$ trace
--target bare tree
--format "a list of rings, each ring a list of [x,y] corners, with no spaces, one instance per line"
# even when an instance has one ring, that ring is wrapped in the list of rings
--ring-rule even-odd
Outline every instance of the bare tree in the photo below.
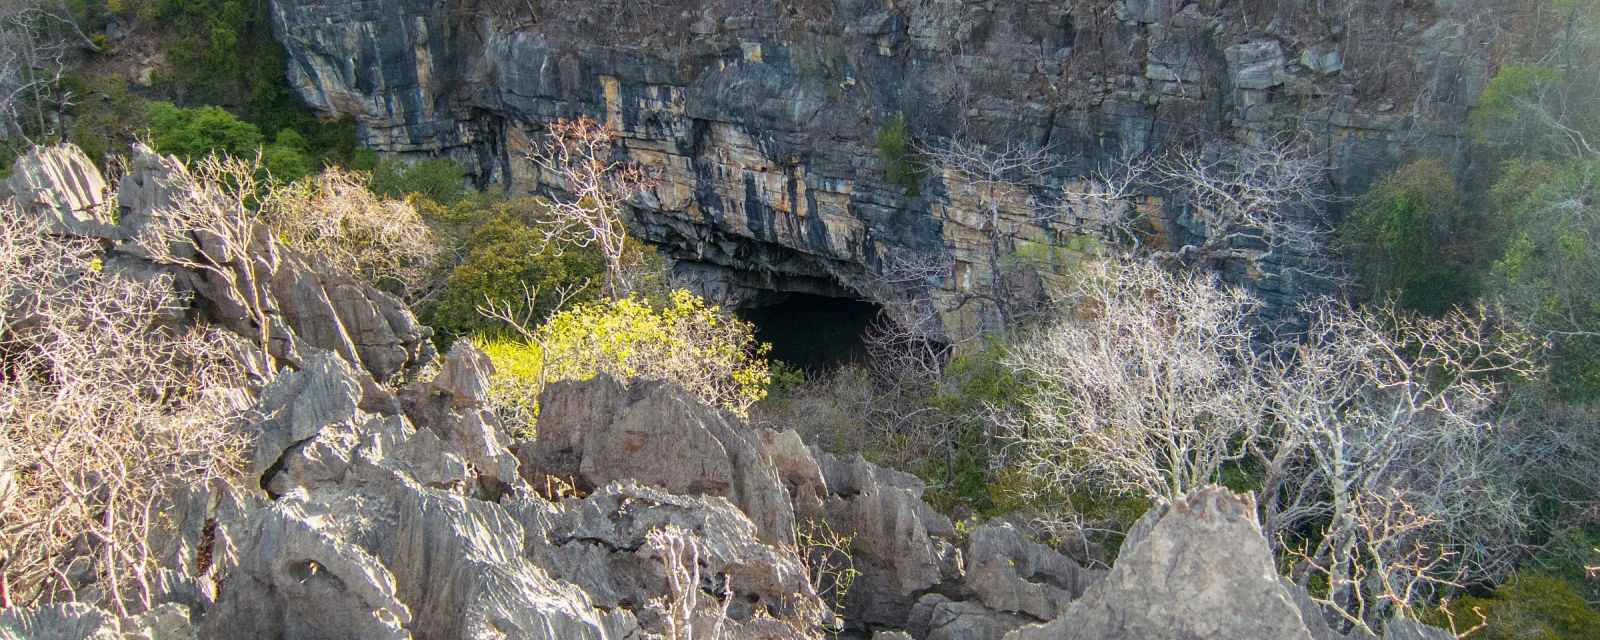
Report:
[[[1009,416],[1002,424],[1014,463],[1045,488],[1078,488],[1172,500],[1215,480],[1223,465],[1247,455],[1242,444],[1261,422],[1260,396],[1253,380],[1252,330],[1247,319],[1255,302],[1244,293],[1195,274],[1171,274],[1149,263],[1105,261],[1088,268],[1059,320],[1015,344],[1004,363],[1033,384],[1020,414]]]
[[[221,320],[254,334],[261,351],[272,359],[273,318],[266,276],[273,271],[277,258],[273,234],[261,221],[255,208],[266,189],[260,177],[264,175],[259,156],[251,160],[214,154],[195,163],[190,169],[174,164],[171,173],[171,201],[141,227],[135,242],[152,260],[190,270],[214,285],[226,296],[215,300]]]
[[[701,612],[701,543],[690,532],[673,525],[650,531],[647,535],[647,545],[662,564],[668,583],[668,594],[649,603],[661,616],[667,640],[694,640],[698,627],[706,626],[704,622],[697,623],[697,618],[708,617]],[[707,634],[698,636],[709,640],[718,640],[722,637],[733,595],[730,578],[725,577],[720,605],[713,605],[710,628]]]
[[[79,49],[98,51],[99,47],[83,32],[63,0],[8,0],[0,9],[0,139],[23,135],[27,119],[38,134],[50,133],[53,124],[47,112],[70,103],[70,96],[57,93],[73,52]]]
[[[989,281],[985,286],[963,291],[965,298],[986,301],[993,307],[997,316],[990,326],[1001,335],[1018,324],[1028,307],[1022,289],[1008,280],[1020,275],[1002,260],[1014,251],[1010,234],[1016,230],[1003,228],[1002,222],[1006,199],[1028,198],[1029,187],[1041,183],[1061,162],[1046,148],[1014,141],[998,145],[987,145],[961,137],[952,137],[918,150],[935,166],[959,180],[950,187],[966,190],[975,197],[981,210],[976,212],[976,229],[985,235],[989,245],[985,253]],[[1040,216],[1030,209],[1027,222],[1033,222]]]
[[[1380,619],[1411,606],[1420,590],[1503,574],[1514,557],[1526,514],[1500,458],[1493,410],[1508,378],[1534,375],[1533,339],[1516,330],[1506,330],[1485,313],[1455,312],[1441,319],[1413,318],[1387,308],[1371,311],[1353,309],[1342,303],[1322,301],[1307,308],[1312,327],[1299,345],[1263,367],[1265,402],[1274,430],[1255,442],[1265,471],[1262,505],[1266,529],[1296,560],[1291,575],[1303,584],[1317,574],[1327,579],[1331,591],[1320,600],[1352,626],[1371,631]],[[1312,546],[1297,548],[1282,539],[1319,522],[1323,533]]]
[[[946,336],[943,314],[951,310],[934,296],[934,291],[951,277],[953,260],[946,252],[939,253],[912,257],[898,256],[885,259],[883,265],[867,279],[863,287],[872,299],[881,301],[882,311],[868,326],[863,337],[874,370],[896,380],[914,380],[929,383],[938,379],[953,353],[954,343],[971,336]]]
[[[124,616],[150,607],[157,592],[151,537],[169,524],[161,517],[161,499],[171,491],[241,475],[250,439],[242,427],[240,395],[230,391],[248,386],[245,370],[228,354],[240,352],[231,333],[207,326],[183,328],[171,321],[186,307],[168,275],[133,279],[106,267],[96,242],[42,235],[33,221],[7,205],[0,205],[0,355],[0,449],[10,451],[19,470],[0,521],[0,607],[80,600],[101,604]]]
[[[1329,231],[1311,223],[1329,199],[1325,192],[1326,170],[1318,158],[1303,147],[1281,140],[1258,145],[1231,145],[1180,148],[1170,151],[1149,167],[1150,180],[1184,203],[1186,215],[1196,224],[1197,242],[1178,244],[1174,250],[1157,252],[1157,257],[1188,266],[1240,260],[1256,274],[1267,274],[1279,269],[1322,281],[1342,281],[1345,277],[1329,251]]]
[[[1062,200],[1057,210],[1049,213],[1052,220],[1071,219],[1090,221],[1103,225],[1103,232],[1113,240],[1127,242],[1129,254],[1141,255],[1151,221],[1143,219],[1136,203],[1154,190],[1150,180],[1158,157],[1152,154],[1131,152],[1107,161],[1104,165],[1077,179],[1069,182],[1062,187]]]
[[[549,124],[547,138],[537,142],[527,157],[541,170],[542,178],[567,194],[552,201],[550,219],[543,229],[547,243],[570,244],[582,247],[594,246],[599,249],[607,264],[607,293],[615,298],[625,296],[631,289],[625,259],[628,233],[626,217],[630,200],[646,193],[654,185],[654,178],[640,166],[616,159],[619,132],[586,116],[571,120],[558,120]]]

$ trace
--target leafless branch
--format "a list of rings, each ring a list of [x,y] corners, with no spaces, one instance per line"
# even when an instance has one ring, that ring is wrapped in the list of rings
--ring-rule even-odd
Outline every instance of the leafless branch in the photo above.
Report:
[[[547,245],[596,246],[605,259],[607,268],[607,293],[613,297],[624,297],[631,289],[625,259],[628,231],[625,217],[631,200],[648,192],[655,183],[655,178],[642,167],[616,159],[620,133],[586,116],[573,120],[559,120],[549,124],[546,138],[536,142],[527,157],[541,172],[541,178],[567,194],[552,201],[550,218],[542,228]]]

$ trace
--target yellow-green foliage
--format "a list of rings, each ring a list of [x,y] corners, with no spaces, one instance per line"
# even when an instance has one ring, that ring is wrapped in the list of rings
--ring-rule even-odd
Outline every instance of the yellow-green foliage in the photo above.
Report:
[[[1512,125],[1518,118],[1523,117],[1524,103],[1532,99],[1538,91],[1561,80],[1560,71],[1552,68],[1523,64],[1510,64],[1502,67],[1488,83],[1470,117],[1471,132],[1481,142],[1490,142],[1496,132]]]
[[[765,357],[771,346],[755,341],[753,325],[736,319],[685,290],[671,291],[666,304],[657,307],[636,296],[578,304],[556,314],[534,331],[534,341],[479,337],[475,342],[494,362],[496,370],[491,389],[491,401],[502,414],[525,420],[529,427],[538,410],[533,404],[542,383],[563,380],[584,380],[603,372],[620,379],[637,378],[665,380],[679,384],[702,400],[744,417],[752,404],[765,396],[772,378]]]
[[[534,435],[533,428],[538,416],[537,398],[541,389],[543,361],[542,352],[536,345],[527,342],[478,336],[472,340],[473,344],[489,358],[495,367],[487,394],[488,401],[504,424],[513,429],[519,436],[531,439]]]
[[[1447,615],[1441,611],[1433,611],[1424,616],[1427,623],[1449,628],[1453,617],[1454,628],[1460,633],[1485,622],[1485,627],[1469,636],[1481,640],[1574,640],[1600,638],[1600,613],[1589,606],[1567,581],[1548,576],[1526,575],[1517,577],[1495,589],[1493,593],[1485,597],[1463,597],[1450,602]]]

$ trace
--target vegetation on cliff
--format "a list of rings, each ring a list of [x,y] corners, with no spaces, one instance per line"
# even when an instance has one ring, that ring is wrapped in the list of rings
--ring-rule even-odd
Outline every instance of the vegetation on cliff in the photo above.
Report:
[[[1473,146],[1470,167],[1414,156],[1355,200],[1336,231],[1324,159],[1293,135],[1245,144],[1205,140],[1118,158],[1042,200],[1032,190],[1062,166],[1040,146],[985,144],[956,136],[922,146],[902,115],[871,134],[883,180],[914,199],[931,179],[923,164],[964,176],[970,192],[942,194],[972,222],[986,265],[940,254],[921,264],[884,258],[868,287],[888,292],[885,312],[866,339],[871,362],[801,375],[769,360],[751,325],[667,281],[665,258],[630,234],[630,206],[658,196],[656,175],[618,153],[622,132],[589,116],[549,123],[526,158],[554,188],[537,198],[473,191],[461,166],[442,158],[402,165],[356,150],[354,124],[316,121],[292,98],[262,0],[24,2],[0,17],[0,52],[28,51],[26,66],[0,69],[0,133],[6,160],[37,142],[80,141],[107,167],[135,135],[189,164],[188,196],[132,241],[154,264],[231,295],[199,307],[174,276],[135,281],[106,266],[114,240],[77,242],[27,226],[13,203],[0,206],[0,456],[0,501],[0,604],[64,597],[91,581],[113,593],[83,592],[123,610],[148,608],[155,591],[145,574],[162,496],[210,481],[236,482],[250,438],[234,398],[298,361],[260,283],[281,248],[403,302],[430,326],[438,348],[468,342],[488,357],[487,407],[522,440],[537,439],[538,399],[551,382],[608,376],[673,382],[704,403],[755,423],[797,429],[820,447],[915,473],[929,484],[928,501],[958,521],[954,535],[969,536],[978,521],[1005,515],[1086,565],[1107,564],[1146,507],[1179,503],[1213,483],[1248,492],[1276,565],[1340,631],[1380,632],[1395,618],[1421,619],[1480,637],[1583,637],[1594,634],[1600,597],[1600,464],[1600,293],[1600,13],[1583,3],[1553,1],[1511,40],[1466,125]],[[1105,217],[1106,239],[1072,247],[1080,259],[1055,261],[1058,237],[1019,239],[1001,214],[1007,200],[1027,201],[1032,218],[1058,222],[1069,208]],[[145,80],[118,66],[116,50],[146,37],[167,54]],[[896,298],[921,280],[985,281],[942,300]],[[1309,280],[1321,287],[1282,318],[1264,316],[1267,300]],[[929,329],[963,312],[982,316],[967,336]],[[1141,207],[1153,191],[1173,202],[1170,220]]]

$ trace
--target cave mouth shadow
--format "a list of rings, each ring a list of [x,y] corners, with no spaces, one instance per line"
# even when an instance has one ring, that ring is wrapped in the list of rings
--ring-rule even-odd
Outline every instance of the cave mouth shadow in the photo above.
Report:
[[[811,374],[823,373],[848,364],[865,364],[869,358],[864,338],[868,327],[879,315],[882,308],[868,301],[797,293],[785,295],[771,303],[740,309],[737,314],[754,325],[757,340],[773,345],[769,358],[803,370]]]

